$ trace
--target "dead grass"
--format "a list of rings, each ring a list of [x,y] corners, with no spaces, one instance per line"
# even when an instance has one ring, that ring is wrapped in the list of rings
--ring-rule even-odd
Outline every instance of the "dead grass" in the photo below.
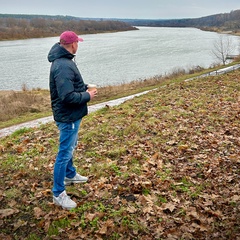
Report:
[[[0,91],[0,128],[1,128],[25,121],[30,119],[37,118],[43,114],[50,114],[50,100],[48,91],[44,90],[28,90],[24,91]]]

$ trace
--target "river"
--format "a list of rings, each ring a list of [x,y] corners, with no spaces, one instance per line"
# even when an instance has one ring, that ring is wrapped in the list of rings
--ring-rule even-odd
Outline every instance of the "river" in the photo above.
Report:
[[[114,85],[152,77],[158,75],[164,75],[181,68],[188,69],[197,66],[206,68],[217,62],[212,53],[214,43],[219,37],[218,33],[202,31],[194,28],[163,28],[141,27],[137,31],[83,35],[84,42],[79,43],[79,47],[76,57],[76,61],[83,77],[85,82],[96,84],[99,86]],[[47,60],[48,53],[53,44],[58,41],[58,37],[52,37],[50,38],[32,39],[8,41],[0,41],[0,90],[21,90],[24,85],[29,89],[36,88],[49,89],[48,84],[50,64]],[[230,36],[235,47],[233,54],[238,54],[240,38],[236,36]]]

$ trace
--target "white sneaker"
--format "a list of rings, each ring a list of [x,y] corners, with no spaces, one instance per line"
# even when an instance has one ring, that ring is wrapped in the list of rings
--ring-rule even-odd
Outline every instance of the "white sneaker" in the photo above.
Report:
[[[80,175],[80,174],[77,173],[75,176],[76,177],[70,178],[65,177],[64,182],[65,185],[70,185],[72,183],[83,183],[88,181],[88,178]]]
[[[62,206],[63,209],[67,209],[68,210],[75,208],[77,205],[74,201],[72,201],[68,195],[67,196],[66,191],[64,191],[57,197],[53,196],[53,203],[59,206]]]

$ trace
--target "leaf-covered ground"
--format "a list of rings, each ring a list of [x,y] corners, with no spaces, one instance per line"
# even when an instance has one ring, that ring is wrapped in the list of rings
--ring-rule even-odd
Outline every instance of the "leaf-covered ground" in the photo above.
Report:
[[[0,239],[7,239],[161,239],[207,239],[211,240],[228,239],[240,239],[240,75],[238,71],[227,75],[167,85],[144,96],[136,98],[117,107],[107,107],[86,117],[82,122],[77,150],[75,154],[75,164],[81,174],[89,176],[90,180],[85,184],[67,187],[67,192],[78,204],[77,208],[69,212],[52,204],[52,173],[55,156],[57,152],[58,134],[53,122],[35,129],[24,129],[15,133],[11,136],[0,140],[1,161],[0,182]]]

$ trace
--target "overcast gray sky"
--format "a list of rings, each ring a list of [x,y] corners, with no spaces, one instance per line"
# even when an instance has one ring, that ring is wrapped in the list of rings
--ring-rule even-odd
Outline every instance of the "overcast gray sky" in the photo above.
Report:
[[[0,5],[0,13],[23,14],[33,14],[56,15],[67,15],[79,17],[115,18],[130,18],[157,19],[180,18],[189,18],[200,17],[220,13],[227,13],[233,10],[240,9],[240,0],[83,0],[10,0],[1,0]]]

